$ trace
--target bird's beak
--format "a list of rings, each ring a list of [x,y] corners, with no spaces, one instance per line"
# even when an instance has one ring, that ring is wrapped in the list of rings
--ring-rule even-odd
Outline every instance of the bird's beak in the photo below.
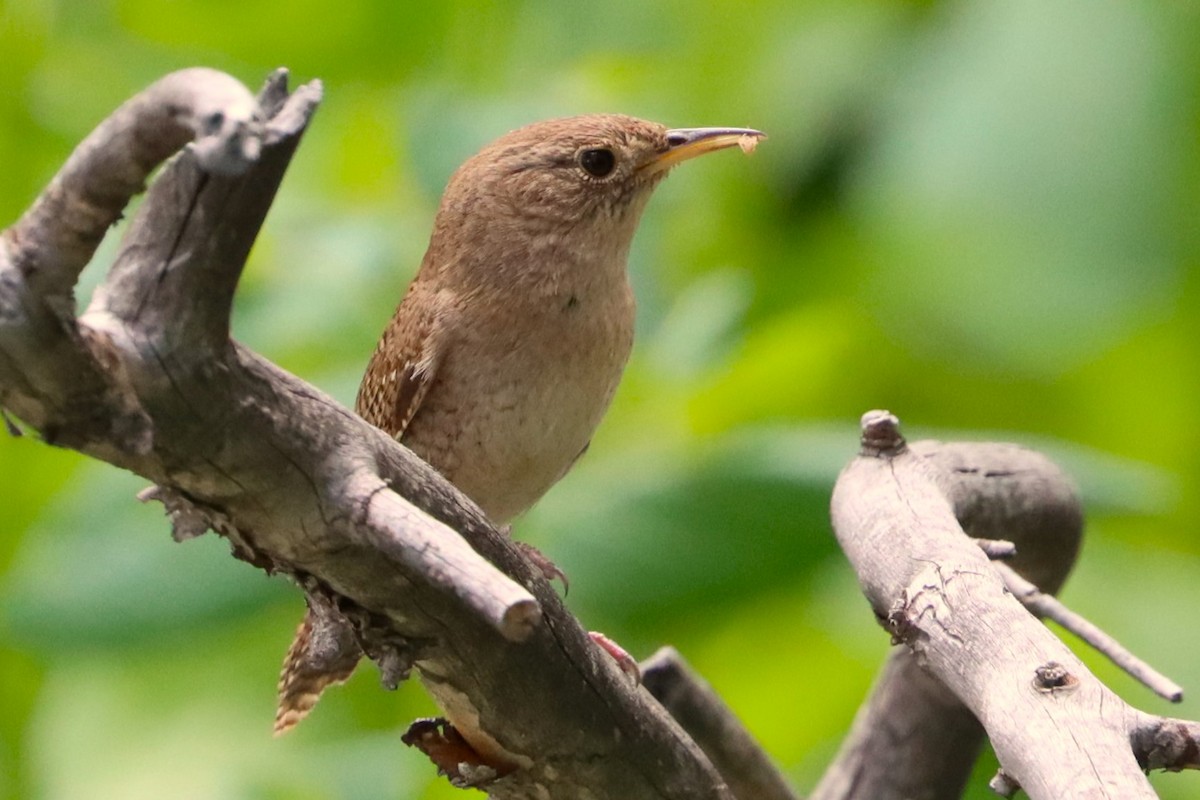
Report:
[[[663,172],[681,162],[710,152],[735,146],[740,146],[747,152],[751,151],[759,140],[766,138],[766,134],[755,129],[710,127],[706,128],[672,129],[667,131],[668,149],[658,154],[641,168],[651,174]]]

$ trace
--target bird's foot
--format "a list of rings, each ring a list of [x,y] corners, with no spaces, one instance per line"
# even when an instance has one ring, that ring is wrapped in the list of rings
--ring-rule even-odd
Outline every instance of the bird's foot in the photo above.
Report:
[[[588,634],[592,641],[614,659],[618,666],[633,682],[635,686],[641,684],[641,674],[639,665],[633,657],[622,647],[604,634],[596,631],[590,631]]]
[[[526,557],[538,570],[547,581],[552,582],[556,579],[560,581],[564,590],[564,597],[569,591],[569,583],[565,574],[556,564],[533,545],[517,540],[513,540]],[[511,536],[511,529],[507,526],[501,530]]]
[[[504,776],[516,770],[516,765],[485,757],[474,748],[451,723],[444,718],[417,719],[400,738],[402,742],[423,752],[436,766],[440,774],[445,775],[453,785],[459,788],[481,788],[497,778]]]

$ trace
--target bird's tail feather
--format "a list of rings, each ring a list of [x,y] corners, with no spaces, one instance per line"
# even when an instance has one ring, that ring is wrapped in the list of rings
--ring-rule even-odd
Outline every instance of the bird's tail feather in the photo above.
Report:
[[[319,613],[310,605],[285,658],[278,684],[278,706],[274,724],[274,734],[279,737],[302,721],[316,704],[326,687],[347,681],[363,654],[348,623],[339,615]]]

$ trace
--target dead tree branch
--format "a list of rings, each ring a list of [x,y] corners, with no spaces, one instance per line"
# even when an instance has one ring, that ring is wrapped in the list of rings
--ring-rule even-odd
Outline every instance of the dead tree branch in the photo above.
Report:
[[[316,389],[229,339],[229,308],[246,256],[321,93],[315,82],[288,94],[284,72],[273,76],[257,100],[229,77],[204,69],[170,74],[121,107],[83,143],[33,208],[0,238],[0,404],[49,440],[143,475],[158,486],[149,494],[164,502],[181,540],[211,527],[228,538],[238,556],[269,571],[287,572],[353,623],[363,650],[379,662],[389,683],[413,666],[455,726],[468,756],[445,767],[461,782],[483,784],[495,798],[732,798],[706,757],[646,692],[638,690],[594,645],[543,579],[473,505],[411,453]],[[81,268],[155,164],[192,141],[156,181],[125,236],[115,264],[84,315],[76,319],[72,291]]]
[[[665,647],[641,664],[643,682],[647,689],[671,714],[705,752],[724,778],[737,800],[797,800],[797,796],[791,789],[765,753],[732,711],[703,679],[699,677],[673,648]]]
[[[835,531],[857,574],[872,608],[910,655],[893,657],[882,683],[887,684],[903,669],[910,680],[922,669],[927,675],[926,687],[948,717],[963,722],[962,712],[947,700],[946,689],[985,729],[1003,766],[1005,791],[1020,786],[1031,798],[1156,797],[1142,771],[1151,763],[1193,764],[1196,732],[1192,723],[1171,724],[1132,709],[1093,676],[1069,649],[1019,604],[980,548],[966,534],[1015,540],[1020,560],[1046,545],[1024,539],[1022,532],[1037,528],[1018,524],[1021,515],[1047,523],[1046,532],[1064,524],[1067,536],[1078,536],[1078,509],[1068,485],[1028,460],[1020,470],[963,468],[964,461],[982,467],[1001,453],[967,455],[956,447],[932,443],[908,448],[899,435],[895,418],[883,411],[864,416],[863,453],[844,470],[833,493],[832,510]],[[910,732],[919,740],[927,737],[909,725],[917,716],[903,711],[904,703],[877,688],[872,698],[905,722],[901,728],[866,707],[839,759],[845,766],[816,797],[900,797],[890,791],[856,793],[864,775],[878,777],[886,767],[906,770],[885,747],[886,764],[874,766],[867,743],[873,738],[911,746]],[[1076,549],[1069,539],[1045,551],[1042,563],[1014,563],[1014,567],[1038,575],[1045,586],[1057,590]],[[1026,475],[1018,481],[982,490],[970,484],[990,472],[993,476]],[[920,797],[955,797],[961,785],[931,792],[927,786]],[[864,718],[885,731],[865,730]]]
[[[1200,769],[1200,724],[1194,721],[1169,718],[1152,715],[1141,715],[1132,735],[1134,754],[1142,768],[1148,770],[1161,769],[1169,771],[1180,771],[1186,769]]]
[[[922,667],[911,650],[902,648],[892,651],[838,756],[824,775],[811,800],[894,800],[916,797],[938,800],[959,798],[984,742],[984,730],[969,709],[944,685]],[[1047,587],[1060,588],[1073,564],[1082,533],[1082,511],[1071,483],[1052,462],[1035,452],[1014,445],[998,443],[949,443],[925,441],[910,444],[910,450],[921,455],[938,474],[938,485],[951,501],[958,522],[975,543],[990,560],[1000,554],[1024,573],[1036,575]],[[1001,544],[1013,544],[1015,553]],[[896,543],[891,553],[902,552]]]

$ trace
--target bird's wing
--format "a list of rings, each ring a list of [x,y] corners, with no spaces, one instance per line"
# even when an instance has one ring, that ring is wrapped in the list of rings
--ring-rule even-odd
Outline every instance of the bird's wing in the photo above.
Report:
[[[436,296],[423,298],[419,296],[427,291],[420,284],[413,284],[382,337],[361,383],[356,402],[356,411],[367,421],[400,440],[415,415],[434,380],[445,347],[443,305]]]

